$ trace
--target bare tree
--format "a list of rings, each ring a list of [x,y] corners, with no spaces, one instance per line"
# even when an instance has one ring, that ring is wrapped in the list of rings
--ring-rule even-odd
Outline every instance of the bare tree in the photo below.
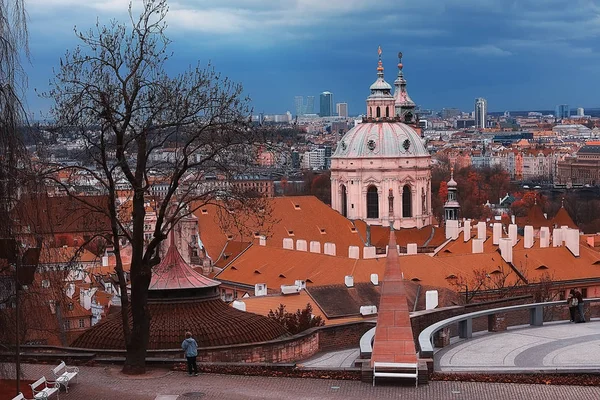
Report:
[[[242,87],[220,76],[211,66],[191,68],[172,78],[163,68],[170,55],[168,48],[170,42],[165,35],[167,8],[166,0],[144,0],[141,14],[135,17],[129,5],[130,25],[112,21],[108,26],[99,25],[86,32],[75,31],[82,44],[66,54],[46,96],[55,100],[53,115],[61,128],[75,132],[86,144],[78,166],[70,166],[46,164],[46,176],[54,185],[83,203],[87,203],[86,197],[78,195],[69,183],[58,179],[56,174],[68,171],[72,177],[84,175],[93,180],[107,198],[105,206],[85,204],[110,217],[110,231],[106,237],[114,251],[121,292],[123,330],[127,353],[123,372],[133,374],[144,373],[151,317],[146,306],[153,267],[160,262],[159,247],[178,221],[208,203],[216,204],[231,213],[254,214],[261,209],[266,216],[263,200],[250,194],[241,187],[227,184],[235,174],[245,171],[253,165],[256,145],[261,139],[251,127],[249,103],[242,95]],[[129,296],[123,268],[122,253],[124,246],[131,246],[130,282],[131,288]],[[145,217],[150,209],[155,213],[155,223],[149,234]],[[158,182],[164,190],[155,191]]]

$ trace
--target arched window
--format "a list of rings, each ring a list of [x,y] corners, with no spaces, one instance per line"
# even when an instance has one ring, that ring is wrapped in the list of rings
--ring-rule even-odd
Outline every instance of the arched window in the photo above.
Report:
[[[367,218],[379,218],[378,190],[374,185],[368,187],[367,194]]]
[[[390,118],[389,117],[389,107],[386,107],[386,117]]]
[[[347,217],[347,194],[346,187],[347,186],[343,185],[341,187],[341,214],[345,217]]]
[[[403,188],[402,195],[402,214],[403,218],[407,218],[412,217],[412,196],[411,189],[409,185],[405,185]]]
[[[376,117],[379,118],[381,117],[381,111],[379,106],[377,106],[376,111]]]
[[[373,113],[372,112],[372,107],[369,107],[369,115],[371,118]]]

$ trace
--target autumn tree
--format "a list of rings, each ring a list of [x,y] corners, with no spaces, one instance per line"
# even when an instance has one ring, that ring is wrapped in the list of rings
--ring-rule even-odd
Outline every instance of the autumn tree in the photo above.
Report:
[[[81,45],[65,55],[46,95],[55,101],[52,113],[60,132],[69,131],[85,142],[85,149],[79,157],[81,162],[74,166],[46,164],[46,176],[51,183],[83,203],[87,203],[86,198],[73,192],[69,183],[56,179],[56,173],[65,171],[90,177],[107,197],[106,206],[87,205],[107,215],[110,221],[110,230],[106,237],[115,255],[121,295],[123,331],[127,352],[123,372],[131,374],[144,373],[151,317],[147,307],[148,289],[152,276],[152,268],[160,262],[159,247],[179,220],[208,203],[215,204],[233,214],[266,214],[260,198],[250,196],[240,186],[228,185],[234,175],[247,171],[253,165],[260,136],[251,126],[248,99],[242,97],[242,87],[219,75],[212,67],[192,67],[173,77],[166,72],[165,65],[170,56],[165,20],[168,9],[166,0],[144,0],[142,12],[136,17],[129,6],[130,24],[114,21],[105,26],[98,24],[87,32],[75,31]],[[131,248],[130,289],[127,284],[123,268],[122,251],[126,245]],[[150,210],[155,214],[156,222],[147,233],[146,213]],[[166,190],[158,197],[152,192],[153,182],[165,184]],[[206,176],[218,176],[222,185],[209,184]]]
[[[325,325],[325,323],[320,316],[313,316],[312,311],[312,306],[308,302],[304,309],[298,309],[293,313],[286,311],[286,307],[282,304],[275,310],[270,310],[267,317],[274,320],[284,327],[289,332],[292,334],[296,334],[311,328]]]

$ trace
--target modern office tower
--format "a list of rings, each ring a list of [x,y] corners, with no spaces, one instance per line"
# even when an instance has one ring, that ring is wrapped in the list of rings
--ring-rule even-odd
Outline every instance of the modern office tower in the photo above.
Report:
[[[558,119],[566,119],[570,117],[570,109],[568,104],[562,104],[556,106],[556,113],[555,117]]]
[[[475,127],[481,129],[486,129],[487,111],[487,103],[486,99],[482,98],[477,98],[475,101],[475,108],[474,112],[475,116]]]
[[[577,109],[577,116],[582,117],[586,114],[585,113],[584,108],[580,107],[578,108]]]
[[[320,116],[323,117],[328,117],[333,115],[333,93],[326,91],[320,94]]]
[[[305,114],[314,114],[314,101],[315,97],[313,96],[307,96],[307,100],[305,110],[304,108]]]
[[[296,116],[301,116],[305,114],[304,101],[303,96],[295,96],[295,106]]]
[[[336,111],[338,116],[347,118],[348,116],[348,107],[347,103],[337,103],[336,106]]]

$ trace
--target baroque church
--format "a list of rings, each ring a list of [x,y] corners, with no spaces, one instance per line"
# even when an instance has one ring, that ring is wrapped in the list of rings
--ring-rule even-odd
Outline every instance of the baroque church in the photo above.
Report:
[[[385,80],[380,47],[377,71],[377,79],[370,87],[370,93],[366,101],[366,115],[362,122],[344,135],[331,159],[332,207],[347,218],[363,220],[370,225],[394,226],[395,229],[406,228],[420,228],[433,223],[431,200],[431,157],[415,127],[418,119],[415,115],[415,104],[408,94],[403,74],[402,53],[399,53],[398,74],[393,95],[391,85]]]

